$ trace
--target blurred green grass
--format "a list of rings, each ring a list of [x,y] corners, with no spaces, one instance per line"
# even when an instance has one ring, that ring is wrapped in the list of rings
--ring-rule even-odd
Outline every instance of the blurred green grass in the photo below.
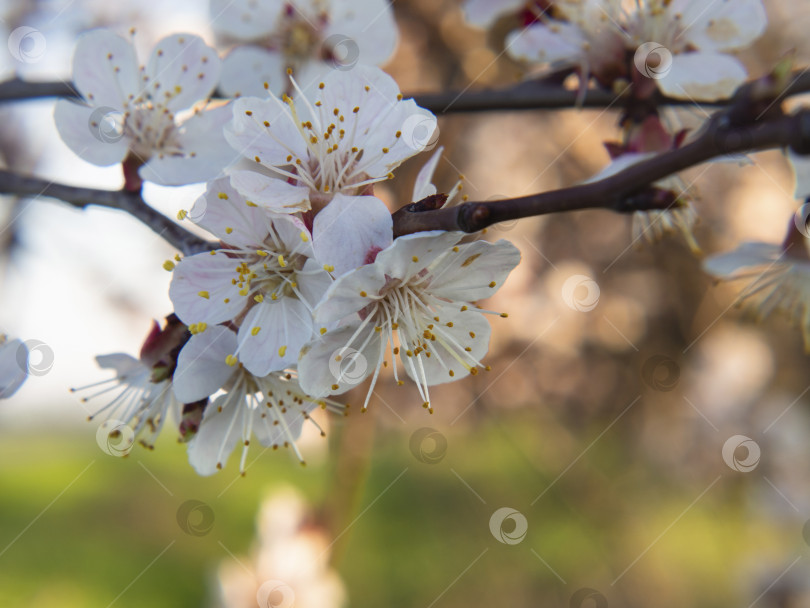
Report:
[[[720,472],[702,472],[693,480],[673,480],[638,458],[620,435],[608,433],[555,482],[571,458],[561,457],[564,465],[528,455],[541,439],[531,421],[518,414],[486,429],[446,432],[449,448],[439,464],[420,463],[407,448],[412,429],[382,431],[377,437],[368,480],[357,513],[374,503],[352,526],[339,568],[348,589],[351,606],[567,606],[572,592],[587,586],[603,592],[612,606],[635,605],[645,597],[658,606],[729,606],[745,600],[738,572],[750,560],[769,555],[778,560],[795,550],[796,530],[771,521],[751,520],[746,511],[746,492],[739,479],[727,474],[681,517],[683,512]],[[199,478],[188,465],[184,447],[165,436],[152,453],[137,448],[125,460],[103,454],[90,433],[1,437],[0,451],[0,606],[73,607],[183,607],[216,605],[216,571],[222,560],[245,559],[254,545],[255,520],[260,502],[279,483],[293,483],[317,506],[325,499],[330,464],[302,467],[287,454],[268,452],[260,456],[244,478],[239,478],[234,461],[216,477]],[[514,546],[498,543],[489,531],[490,514],[503,505],[513,507],[528,517],[529,529],[526,539]],[[209,503],[216,516],[212,532],[198,537],[184,533],[177,522],[177,508],[189,498]],[[680,515],[678,521],[613,586],[612,582]],[[584,435],[578,454],[599,431]],[[248,461],[260,455],[254,448]],[[530,503],[551,485],[540,500]]]

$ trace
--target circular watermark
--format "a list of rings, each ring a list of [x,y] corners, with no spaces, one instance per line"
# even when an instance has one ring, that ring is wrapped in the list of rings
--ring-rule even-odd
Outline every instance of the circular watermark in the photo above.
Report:
[[[508,220],[494,224],[489,229],[503,232],[507,232],[512,230],[518,223],[518,219]],[[487,198],[485,202],[492,202],[509,199],[510,197],[503,195],[499,194],[495,194]]]
[[[591,588],[581,588],[572,595],[569,602],[569,608],[608,608],[608,603],[606,597],[598,591]]]
[[[325,39],[323,44],[324,54],[327,58],[327,63],[334,69],[345,71],[351,70],[358,62],[360,54],[360,50],[356,41],[351,37],[341,34],[335,34]]]
[[[722,449],[722,457],[727,466],[733,470],[744,473],[753,471],[758,466],[761,455],[761,451],[759,445],[752,439],[743,435],[734,435],[725,442]]]
[[[654,355],[646,360],[642,367],[642,379],[647,385],[656,390],[667,392],[672,390],[677,386],[680,376],[680,367],[674,360],[664,355]]]
[[[352,385],[360,383],[366,376],[369,368],[367,359],[363,354],[355,349],[348,347],[344,347],[334,351],[331,356],[329,362],[329,369],[337,383],[344,383]]]
[[[578,274],[570,276],[564,283],[562,289],[562,298],[566,305],[573,310],[581,312],[588,312],[592,310],[597,306],[600,296],[600,289],[598,285],[594,280],[587,276]]]
[[[410,451],[418,461],[427,464],[436,464],[440,462],[446,454],[448,444],[445,436],[435,429],[428,427],[423,427],[414,432],[411,436],[409,442]]]
[[[805,202],[796,212],[794,215],[794,222],[797,229],[801,234],[810,239],[810,227],[808,227],[808,221],[810,221],[810,202]]]
[[[129,425],[122,421],[113,419],[105,420],[98,428],[96,435],[96,441],[99,446],[106,454],[116,457],[124,457],[128,455],[134,446],[135,438],[135,434],[133,429]]]
[[[672,67],[673,60],[671,52],[664,46],[656,42],[647,42],[640,45],[636,50],[634,57],[634,63],[637,70],[643,75],[648,78],[655,79],[662,79],[669,73]]]
[[[20,369],[29,375],[38,376],[44,376],[52,369],[55,359],[53,350],[45,343],[39,340],[32,339],[24,342],[17,348],[16,359],[18,365]]]
[[[44,35],[38,30],[29,26],[21,26],[12,31],[8,39],[8,48],[11,55],[18,61],[24,63],[35,63],[41,60],[45,54],[46,50],[46,40]]]
[[[203,219],[207,211],[207,200],[206,195],[201,195],[194,203],[192,207],[189,211],[186,217],[193,222],[197,223]]]
[[[428,151],[433,149],[438,143],[439,135],[438,120],[433,114],[416,113],[411,115],[404,121],[401,131],[401,136],[404,143],[411,149],[415,151]]]
[[[215,517],[213,509],[207,504],[199,500],[191,499],[181,504],[176,515],[176,519],[179,526],[186,534],[199,537],[206,535],[213,529]]]
[[[528,522],[525,516],[518,511],[510,507],[501,507],[492,514],[489,524],[490,530],[494,538],[503,544],[514,545],[518,544],[524,540],[527,534],[528,528]]]
[[[293,608],[295,601],[295,594],[292,588],[284,582],[277,580],[266,580],[260,587],[257,592],[257,600],[259,608]]]
[[[111,107],[102,106],[97,108],[93,111],[88,119],[88,127],[94,138],[104,143],[115,143],[121,140],[124,135],[124,113]]]

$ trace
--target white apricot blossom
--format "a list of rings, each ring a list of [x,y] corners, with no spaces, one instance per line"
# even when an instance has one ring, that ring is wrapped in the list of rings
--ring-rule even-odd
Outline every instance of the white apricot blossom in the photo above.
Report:
[[[519,251],[507,241],[460,243],[465,234],[431,231],[400,237],[378,254],[374,262],[342,275],[332,284],[314,313],[319,323],[340,322],[339,328],[330,330],[302,349],[298,370],[302,388],[314,395],[342,393],[372,374],[372,381],[364,404],[366,408],[387,354],[391,353],[395,377],[398,381],[395,357],[399,355],[407,375],[417,384],[424,406],[432,411],[428,387],[476,374],[488,349],[490,326],[483,313],[471,303],[494,294],[520,259]]]
[[[810,253],[807,247],[808,238],[790,227],[795,238],[785,245],[756,242],[744,243],[734,251],[709,257],[704,261],[704,270],[721,281],[744,281],[745,286],[738,296],[738,302],[746,302],[759,321],[774,313],[783,314],[801,329],[806,353],[810,351]]]
[[[207,192],[199,198],[189,213],[181,212],[221,240],[223,244],[219,249],[185,258],[177,264],[167,262],[166,267],[174,270],[169,292],[177,315],[194,333],[203,332],[207,327],[230,321],[239,327],[237,346],[231,354],[233,362],[238,357],[249,371],[259,376],[293,365],[297,360],[299,349],[313,337],[315,329],[312,311],[332,281],[329,273],[314,260],[311,233],[301,219],[293,215],[272,214],[245,199],[230,186],[227,177],[210,182]]]
[[[6,335],[0,333],[0,399],[6,399],[14,395],[28,376],[28,350],[24,343],[17,339],[9,340]]]
[[[163,330],[155,321],[137,359],[125,353],[115,353],[95,357],[100,368],[114,370],[115,377],[72,390],[70,392],[85,391],[92,388],[103,387],[97,392],[81,399],[82,403],[112,392],[108,403],[87,418],[92,420],[104,413],[106,419],[102,427],[120,436],[120,441],[115,448],[117,454],[125,456],[136,439],[145,447],[152,448],[170,412],[179,424],[182,417],[181,403],[175,399],[172,389],[172,379],[176,365],[177,352],[188,337],[187,329],[174,315],[170,315]]]
[[[306,96],[301,91],[295,100],[284,94],[283,101],[272,95],[268,98],[242,98],[234,101],[233,122],[226,128],[225,135],[232,147],[256,168],[231,170],[231,184],[251,201],[272,211],[287,213],[312,210],[316,214],[339,193],[351,196],[368,194],[370,186],[393,176],[392,171],[404,161],[429,146],[438,124],[432,113],[417,106],[413,100],[403,100],[395,80],[376,67],[358,66],[350,72],[334,72],[326,76],[314,95]]]
[[[303,465],[304,460],[295,443],[301,434],[304,422],[311,419],[309,414],[318,407],[344,413],[346,408],[330,400],[314,399],[304,393],[291,373],[279,370],[264,376],[253,375],[231,355],[237,348],[237,335],[224,326],[215,326],[193,335],[180,352],[173,388],[176,399],[188,402],[214,397],[205,409],[198,431],[189,443],[188,452],[190,463],[200,475],[211,475],[223,467],[238,442],[243,446],[239,469],[244,475],[247,453],[251,438],[254,434],[261,445],[274,448],[291,447]]]
[[[319,82],[332,70],[349,71],[357,64],[381,65],[390,58],[397,44],[398,32],[389,0],[212,0],[210,6],[214,30],[230,41],[238,43],[224,59],[220,89],[229,96],[263,95],[265,82],[273,93],[289,92],[288,70],[292,71],[305,89]]]
[[[95,29],[80,36],[73,58],[73,81],[83,101],[59,100],[54,114],[56,126],[64,142],[81,158],[93,164],[104,166],[125,162],[132,173],[137,169],[141,179],[164,185],[178,185],[205,181],[216,176],[234,157],[223,138],[222,128],[232,114],[229,106],[203,110],[200,104],[206,101],[216,86],[222,68],[217,53],[196,36],[188,34],[176,34],[163,39],[157,44],[147,65],[139,67],[133,44],[109,30]]]
[[[714,100],[730,96],[746,79],[747,71],[740,61],[728,53],[746,47],[763,33],[768,22],[761,0],[739,0],[707,3],[701,0],[648,0],[632,3],[615,0],[560,0],[554,3],[555,17],[511,33],[507,39],[508,52],[516,58],[535,63],[577,67],[586,79],[591,74],[604,84],[612,84],[616,78],[622,77],[639,81],[638,75],[651,79],[663,93],[672,97]],[[636,74],[627,71],[626,51],[633,51]]]

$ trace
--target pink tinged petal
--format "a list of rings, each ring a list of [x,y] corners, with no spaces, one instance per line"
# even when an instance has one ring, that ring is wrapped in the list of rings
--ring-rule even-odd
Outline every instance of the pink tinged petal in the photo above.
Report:
[[[257,97],[243,97],[233,102],[233,121],[225,128],[225,137],[232,147],[240,154],[249,160],[257,162],[266,167],[292,165],[297,158],[306,159],[308,152],[306,143],[288,111],[285,103],[270,99],[261,99]]]
[[[525,5],[525,0],[467,0],[463,6],[464,14],[467,21],[471,24],[483,28],[489,27],[496,19],[500,15],[512,11],[517,11]]]
[[[224,137],[223,130],[226,123],[231,120],[232,111],[229,105],[198,112],[182,123],[177,136],[177,143],[182,149],[182,155],[173,156],[154,155],[138,173],[144,180],[163,185],[181,185],[207,181],[221,174],[224,168],[240,157],[230,147]]]
[[[748,242],[742,244],[734,251],[709,257],[702,263],[706,272],[720,279],[731,279],[753,268],[772,264],[783,252],[779,245],[759,242]]]
[[[323,265],[334,267],[334,275],[338,276],[366,264],[373,254],[389,246],[393,239],[393,221],[390,213],[382,201],[372,196],[348,196],[337,193],[332,200],[315,218],[313,228],[313,245],[316,259]]]
[[[373,296],[376,296],[386,283],[386,279],[380,267],[376,264],[370,264],[349,272],[338,278],[329,288],[320,303],[315,310],[315,319],[318,324],[336,321],[352,316],[376,301]]]
[[[172,384],[175,397],[180,403],[192,403],[208,397],[224,386],[234,373],[236,368],[226,364],[226,356],[234,354],[237,344],[236,333],[222,326],[209,327],[203,332],[192,336],[182,349],[177,360],[177,367],[172,379]]]
[[[125,157],[129,149],[130,139],[122,135],[115,125],[122,119],[122,114],[113,110],[106,111],[102,108],[89,107],[67,100],[57,100],[54,111],[54,121],[60,136],[67,146],[82,159],[95,165],[108,166],[121,162]]]
[[[189,108],[196,102],[207,99],[211,94],[219,81],[221,64],[217,51],[206,45],[200,37],[190,34],[175,34],[162,39],[158,42],[146,67],[145,74],[148,78],[145,84],[146,90],[157,103],[161,103],[175,111]]]
[[[301,347],[313,337],[313,326],[312,315],[304,304],[296,298],[286,297],[273,301],[266,297],[265,301],[251,308],[241,325],[238,337],[238,356],[246,368],[255,375],[261,377],[273,371],[283,370],[295,364]]]
[[[283,55],[278,52],[269,50],[256,46],[237,46],[229,52],[223,61],[223,68],[219,87],[227,97],[246,96],[266,97],[268,93],[275,94],[282,94],[289,82]],[[264,89],[264,83],[268,83],[268,89]]]
[[[188,454],[190,463],[198,474],[206,476],[214,474],[225,465],[237,442],[241,440],[245,421],[245,416],[250,414],[244,398],[238,399],[234,395],[226,394],[218,397],[206,407],[202,422],[197,433],[188,445]]]
[[[359,326],[359,322],[326,333],[317,340],[306,345],[302,349],[298,364],[298,377],[302,390],[313,397],[318,398],[331,394],[340,394],[352,388],[370,376],[381,363],[386,336],[375,331],[373,324],[369,323],[352,339]]]
[[[438,258],[446,253],[466,235],[459,232],[431,231],[406,235],[395,240],[392,246],[380,253],[374,264],[379,267],[381,272],[390,277],[406,281],[426,269]]]
[[[417,362],[417,355],[407,357],[407,348],[400,348],[400,356],[408,376],[417,383],[423,383],[422,372],[428,386],[454,381],[469,375],[471,367],[476,367],[488,350],[491,326],[483,314],[470,310],[462,312],[458,309],[449,306],[436,311],[440,321],[435,323],[432,332],[437,338],[428,342],[431,354],[429,358],[423,352],[418,356],[421,363]]]
[[[280,242],[281,249],[288,251],[295,251],[299,254],[309,257],[313,257],[312,236],[304,223],[298,216],[285,214],[269,214],[263,210],[261,211],[272,218],[272,223],[275,230],[276,237]]]
[[[738,87],[746,81],[747,73],[742,64],[735,58],[724,54],[705,52],[697,52],[675,55],[669,72],[658,81],[659,89],[666,95],[677,98],[710,101],[730,97]]]
[[[414,185],[414,191],[412,197],[412,201],[416,202],[434,194],[438,191],[432,182],[433,176],[443,151],[443,147],[438,147],[429,161],[422,167],[417,175]]]
[[[203,322],[209,325],[215,325],[233,319],[241,313],[247,303],[247,296],[239,295],[239,286],[231,283],[231,278],[237,278],[236,267],[240,264],[239,260],[227,257],[223,252],[219,251],[214,255],[203,253],[185,258],[175,267],[169,290],[169,295],[179,318],[187,325]]]
[[[697,2],[693,0],[677,0],[667,9],[672,14],[681,14],[680,20],[684,29],[683,38],[703,51],[720,51],[744,48],[762,35],[767,25],[767,16],[761,0],[725,0],[709,2]]]
[[[0,399],[4,399],[9,398],[15,394],[27,377],[28,363],[28,351],[26,347],[20,340],[14,339],[6,342],[0,345]]]
[[[257,40],[272,33],[277,26],[285,3],[284,0],[264,0],[260,3],[253,0],[210,0],[210,13],[212,26],[216,32],[243,41]]]
[[[241,193],[245,198],[267,210],[279,213],[295,213],[301,211],[306,211],[310,209],[309,188],[292,185],[280,179],[265,176],[259,173],[247,170],[231,171],[230,181],[233,187]]]
[[[459,251],[449,253],[438,261],[432,270],[430,288],[433,295],[455,301],[470,302],[490,297],[502,286],[508,275],[518,264],[521,258],[519,250],[507,240],[501,240],[494,244],[483,241],[477,241],[459,246]]]
[[[553,21],[548,24],[535,24],[521,30],[510,33],[506,38],[507,53],[515,59],[533,63],[537,62],[562,66],[577,65],[583,63],[585,56],[584,46],[587,42],[587,38],[580,28],[573,24],[560,21]]]
[[[332,52],[337,56],[337,67],[347,67],[355,62],[367,65],[381,65],[391,58],[398,42],[398,30],[389,0],[365,0],[361,3],[356,0],[333,0],[330,7],[330,19],[323,36],[326,43],[338,44]]]
[[[94,106],[120,110],[124,108],[124,102],[138,96],[140,89],[137,58],[133,47],[129,41],[106,29],[95,29],[80,35],[73,58],[73,82],[81,94]]]
[[[244,197],[232,187],[228,177],[223,177],[210,182],[205,193],[197,199],[188,216],[193,222],[205,229],[230,246],[246,248],[258,248],[263,244],[272,227],[272,218],[264,209],[247,205]]]

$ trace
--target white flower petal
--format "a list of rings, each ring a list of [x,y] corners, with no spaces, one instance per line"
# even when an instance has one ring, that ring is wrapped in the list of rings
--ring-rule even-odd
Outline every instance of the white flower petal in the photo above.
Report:
[[[722,0],[709,2],[692,0],[675,0],[667,10],[673,14],[681,14],[680,20],[684,28],[684,39],[703,51],[719,51],[743,48],[762,35],[767,25],[767,16],[761,0]]]
[[[210,182],[205,193],[199,197],[190,211],[188,217],[197,224],[211,233],[223,242],[236,247],[255,247],[264,242],[272,227],[272,217],[262,208],[247,205],[243,196],[231,186],[230,178],[223,177]]]
[[[109,107],[110,109],[121,110],[125,101],[138,96],[140,89],[137,58],[132,43],[107,29],[94,29],[79,36],[73,59],[73,82],[88,102],[97,107]]]
[[[305,187],[295,186],[279,179],[266,176],[260,173],[247,170],[231,171],[231,185],[247,199],[267,210],[279,213],[293,213],[310,210],[309,194],[309,189]]]
[[[28,363],[28,352],[26,347],[19,339],[13,339],[0,344],[0,399],[4,399],[9,398],[15,394],[27,377]]]
[[[221,64],[217,51],[211,48],[198,36],[184,33],[171,35],[158,42],[146,67],[144,75],[148,79],[145,84],[146,89],[155,101],[175,111],[191,107],[195,103],[209,97],[219,81]]]
[[[464,3],[463,8],[466,20],[471,24],[483,28],[488,28],[496,19],[499,15],[518,10],[522,8],[525,4],[525,0],[468,0]]]
[[[121,115],[114,111],[106,112],[100,108],[84,106],[69,100],[57,100],[54,110],[54,121],[60,136],[67,146],[83,160],[99,166],[108,166],[121,162],[128,153],[130,139],[113,131],[107,136],[104,129],[115,129],[114,122],[108,122]]]
[[[216,32],[244,41],[257,40],[270,34],[276,26],[280,15],[286,3],[282,0],[264,0],[260,2],[253,0],[210,0],[210,13],[212,20],[212,25]]]
[[[289,82],[283,55],[278,52],[269,50],[256,46],[237,46],[230,51],[223,61],[222,75],[220,81],[220,89],[227,97],[242,97],[251,96],[264,97],[269,93],[279,94],[284,91]],[[268,83],[268,89],[264,89],[264,83]]]
[[[212,475],[225,465],[237,442],[241,440],[244,424],[244,418],[248,413],[248,407],[244,399],[238,399],[229,393],[218,397],[212,402],[207,405],[199,430],[188,446],[188,454],[190,463],[198,474],[205,476]]]
[[[372,296],[376,295],[387,282],[379,264],[369,264],[347,273],[338,278],[330,287],[315,310],[315,320],[319,323],[328,323],[340,320],[355,314],[373,302]]]
[[[349,65],[352,60],[367,65],[381,65],[390,59],[397,45],[399,35],[390,0],[332,0],[330,8],[329,22],[323,33],[325,43],[337,43],[338,47],[334,51],[337,56],[338,66],[344,67]]]
[[[242,323],[238,337],[239,346],[238,353],[239,359],[250,372],[261,377],[273,371],[280,371],[295,364],[301,347],[312,338],[313,328],[312,316],[304,303],[293,297],[283,297],[275,301],[268,299],[252,307]],[[254,336],[255,328],[260,328]]]
[[[710,274],[721,279],[732,279],[746,269],[772,264],[783,253],[781,247],[775,244],[756,242],[745,242],[733,251],[708,257],[703,263],[704,269]]]
[[[444,254],[463,238],[464,234],[458,232],[428,231],[403,236],[396,239],[390,247],[380,253],[377,257],[376,263],[384,274],[394,278],[406,281],[431,265],[435,259]]]
[[[471,368],[476,366],[487,352],[491,333],[490,324],[482,314],[471,310],[462,312],[449,306],[436,311],[440,321],[435,324],[432,333],[436,336],[436,340],[429,343],[431,356],[427,357],[425,353],[419,354],[418,361],[416,356],[409,357],[405,348],[400,348],[400,356],[408,376],[417,383],[423,383],[422,373],[428,386],[454,381],[469,375]]]
[[[506,37],[506,46],[508,54],[515,59],[528,62],[537,62],[564,66],[581,64],[584,60],[587,37],[577,25],[560,21],[553,21],[548,25],[540,23],[534,24],[526,28],[512,32]]]
[[[291,165],[299,158],[307,159],[307,146],[298,127],[284,109],[281,102],[271,99],[263,99],[256,97],[243,97],[233,102],[233,121],[225,130],[225,137],[236,151],[249,160],[258,162],[267,167]]]
[[[139,359],[135,358],[128,354],[122,353],[111,353],[113,354],[100,355],[95,357],[98,366],[103,369],[111,369],[115,371],[117,376],[121,378],[125,378],[144,369],[144,365]]]
[[[676,98],[709,101],[730,97],[739,86],[745,82],[747,75],[745,68],[736,58],[718,53],[697,52],[674,55],[670,71],[658,81],[658,86],[664,94]]]
[[[228,366],[225,361],[226,357],[235,351],[237,342],[236,335],[233,331],[221,326],[207,328],[204,332],[192,336],[182,349],[177,360],[177,367],[172,379],[172,384],[175,397],[182,403],[192,403],[208,397],[224,386],[235,371],[234,367]]]
[[[216,177],[222,173],[223,169],[237,159],[238,155],[231,149],[224,137],[223,128],[231,119],[233,113],[228,105],[196,113],[181,125],[177,140],[183,151],[182,156],[156,154],[138,171],[142,179],[163,185],[182,185],[207,181]]]
[[[371,262],[376,254],[390,245],[393,239],[393,221],[390,213],[382,201],[372,196],[348,196],[337,193],[332,200],[315,218],[313,228],[313,245],[316,258],[321,264],[333,266],[335,277]]]
[[[459,252],[452,251],[436,262],[431,278],[431,290],[438,297],[465,302],[470,302],[489,297],[499,289],[509,274],[520,262],[520,252],[514,245],[504,239],[494,244],[484,241],[480,241],[459,245]]]
[[[444,148],[439,146],[426,164],[422,167],[417,175],[414,185],[414,189],[412,197],[413,202],[419,201],[429,196],[436,194],[437,190],[435,186],[432,182],[433,176]]]
[[[175,268],[169,290],[169,296],[174,306],[177,316],[187,325],[203,322],[209,325],[215,325],[235,318],[245,308],[246,296],[239,295],[239,286],[231,283],[231,278],[237,276],[233,269],[239,264],[220,251],[214,255],[203,253],[184,258]]]
[[[374,372],[380,363],[384,345],[382,336],[375,331],[372,324],[368,325],[349,343],[358,328],[358,324],[352,324],[329,332],[303,347],[298,364],[299,383],[306,393],[317,398],[332,394],[340,394],[354,387]]]

